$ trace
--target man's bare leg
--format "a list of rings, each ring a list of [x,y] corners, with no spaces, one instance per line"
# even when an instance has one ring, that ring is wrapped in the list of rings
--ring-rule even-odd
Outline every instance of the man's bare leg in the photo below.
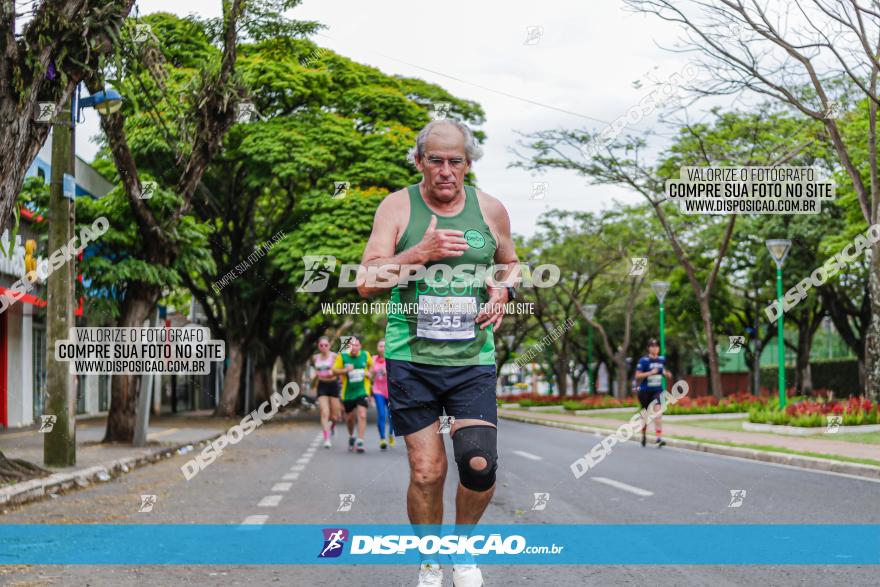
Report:
[[[354,437],[354,431],[355,419],[357,410],[353,410],[345,414],[346,422],[347,430],[348,428],[349,437]]]
[[[357,406],[357,418],[358,438],[363,440],[365,436],[366,425],[367,421],[367,408],[363,406]]]
[[[441,525],[443,514],[443,490],[447,469],[447,461],[442,435],[438,434],[439,421],[416,432],[405,436],[410,467],[410,481],[407,494],[407,508],[410,521],[413,525]]]

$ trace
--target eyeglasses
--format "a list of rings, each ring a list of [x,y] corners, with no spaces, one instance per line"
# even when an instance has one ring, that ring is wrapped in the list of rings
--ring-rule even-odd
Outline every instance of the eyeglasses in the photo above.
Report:
[[[450,168],[454,170],[460,170],[465,166],[466,160],[460,157],[456,157],[444,160],[442,157],[430,156],[425,155],[424,158],[428,165],[435,169],[439,169],[443,167],[444,161],[448,163]]]

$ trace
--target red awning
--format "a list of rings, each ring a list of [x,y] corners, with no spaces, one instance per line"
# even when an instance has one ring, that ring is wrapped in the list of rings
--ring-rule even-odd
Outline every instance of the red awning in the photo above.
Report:
[[[18,301],[30,304],[36,307],[42,308],[47,306],[47,301],[31,294],[25,294],[20,297]],[[83,314],[83,299],[81,296],[78,302],[78,306],[75,311],[75,315],[80,318]],[[6,292],[10,292],[10,296],[18,295],[21,292],[16,292],[7,288],[0,286],[0,295]]]

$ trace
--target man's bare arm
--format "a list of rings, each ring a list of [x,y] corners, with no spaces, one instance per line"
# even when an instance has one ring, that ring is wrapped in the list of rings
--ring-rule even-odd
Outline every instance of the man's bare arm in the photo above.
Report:
[[[509,301],[507,286],[513,286],[519,271],[518,260],[512,238],[509,215],[503,205],[493,198],[486,201],[488,205],[486,210],[490,216],[495,233],[497,244],[494,259],[495,265],[506,265],[505,270],[499,270],[497,275],[488,277],[488,284],[490,297],[482,311],[477,315],[476,322],[482,328],[486,328],[489,324],[493,324],[493,331],[497,332],[502,322],[504,314],[504,304]]]

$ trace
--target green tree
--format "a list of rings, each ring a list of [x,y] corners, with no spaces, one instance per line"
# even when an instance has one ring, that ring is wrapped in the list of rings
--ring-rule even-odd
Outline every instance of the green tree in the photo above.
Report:
[[[60,119],[70,116],[62,111],[80,81],[92,78],[104,65],[122,24],[134,4],[134,0],[95,1],[91,0],[46,0],[38,2],[18,2],[7,0],[0,3],[0,79],[0,143],[3,147],[0,163],[0,226],[5,226],[11,215],[26,174],[53,125],[36,121],[40,102],[50,103]],[[16,34],[16,21],[30,15],[20,34]]]

